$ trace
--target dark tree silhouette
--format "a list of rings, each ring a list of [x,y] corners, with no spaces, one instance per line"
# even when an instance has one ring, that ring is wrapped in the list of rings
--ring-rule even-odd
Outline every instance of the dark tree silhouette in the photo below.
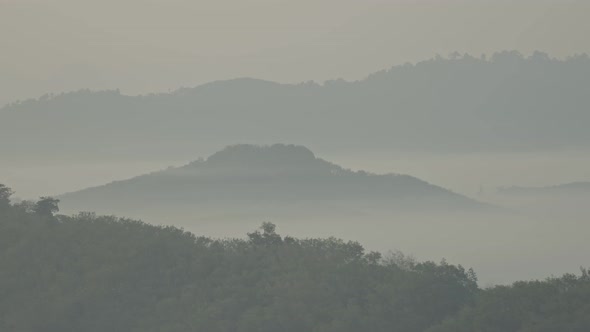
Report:
[[[53,217],[55,213],[59,211],[59,207],[58,204],[60,200],[52,197],[41,197],[37,202],[34,208],[34,212],[41,216],[49,217]]]
[[[12,196],[13,192],[11,189],[3,184],[0,184],[0,208],[5,208],[10,205],[10,197]]]

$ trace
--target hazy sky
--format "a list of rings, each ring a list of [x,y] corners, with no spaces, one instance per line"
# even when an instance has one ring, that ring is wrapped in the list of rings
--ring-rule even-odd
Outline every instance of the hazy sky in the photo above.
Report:
[[[109,0],[94,1],[73,0],[0,0],[0,104],[19,99],[34,97],[47,93],[89,88],[93,89],[118,88],[129,94],[164,91],[184,86],[192,86],[213,80],[248,76],[283,82],[318,81],[335,78],[360,79],[372,72],[409,61],[413,62],[457,51],[478,55],[506,49],[516,49],[526,54],[539,49],[559,58],[576,53],[590,53],[590,1],[561,0],[557,1],[447,0],[189,0]]]

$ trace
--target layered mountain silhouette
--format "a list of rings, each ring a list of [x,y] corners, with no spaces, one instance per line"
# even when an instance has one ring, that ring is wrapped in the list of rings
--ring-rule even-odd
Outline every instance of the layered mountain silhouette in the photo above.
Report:
[[[98,211],[102,213],[122,213],[135,216],[137,211],[148,210],[167,210],[197,215],[205,209],[209,210],[218,208],[224,211],[233,211],[280,208],[287,213],[293,212],[289,207],[294,207],[301,212],[307,209],[340,207],[347,208],[374,208],[387,211],[452,210],[475,210],[489,208],[486,205],[411,176],[394,174],[378,175],[360,171],[351,171],[317,157],[308,149],[302,146],[276,144],[271,146],[241,145],[230,146],[204,160],[195,161],[181,167],[172,168],[67,194],[61,196],[62,206],[67,210]]]
[[[501,52],[487,59],[468,56],[458,56],[447,59],[438,57],[424,62],[399,66],[370,75],[364,80],[352,82],[336,80],[323,83],[282,84],[252,79],[241,79],[215,82],[192,88],[184,88],[170,93],[130,96],[114,91],[93,92],[85,90],[14,103],[0,110],[0,152],[4,157],[31,156],[75,159],[88,158],[98,159],[141,156],[185,158],[196,151],[212,150],[216,147],[244,141],[258,143],[290,141],[348,152],[371,149],[382,151],[471,152],[542,150],[564,148],[590,148],[590,131],[586,129],[590,120],[590,59],[585,54],[560,61],[538,52],[528,57],[512,52]]]

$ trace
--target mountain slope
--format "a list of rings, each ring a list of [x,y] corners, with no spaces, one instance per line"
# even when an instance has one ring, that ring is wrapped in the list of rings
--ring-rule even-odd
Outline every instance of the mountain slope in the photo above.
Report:
[[[379,175],[348,170],[318,158],[307,147],[277,144],[270,146],[238,145],[228,147],[212,155],[206,160],[196,161],[181,167],[169,169],[63,195],[62,206],[69,210],[95,210],[106,213],[131,213],[138,210],[163,209],[186,211],[197,214],[204,209],[216,207],[221,210],[285,209],[285,213],[292,213],[291,208],[301,211],[317,208],[352,207],[376,208],[391,211],[430,209],[446,210],[461,209],[466,210],[484,208],[485,205],[407,175]]]

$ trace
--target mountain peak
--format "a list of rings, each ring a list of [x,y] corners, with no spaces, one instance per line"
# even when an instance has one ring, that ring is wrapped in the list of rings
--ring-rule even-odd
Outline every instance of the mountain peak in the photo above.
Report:
[[[317,161],[317,159],[312,151],[303,146],[296,145],[276,144],[268,146],[253,145],[247,144],[240,144],[229,146],[210,156],[206,161],[208,165],[219,167],[229,166],[248,167],[266,167],[287,166],[298,167],[311,164]]]

